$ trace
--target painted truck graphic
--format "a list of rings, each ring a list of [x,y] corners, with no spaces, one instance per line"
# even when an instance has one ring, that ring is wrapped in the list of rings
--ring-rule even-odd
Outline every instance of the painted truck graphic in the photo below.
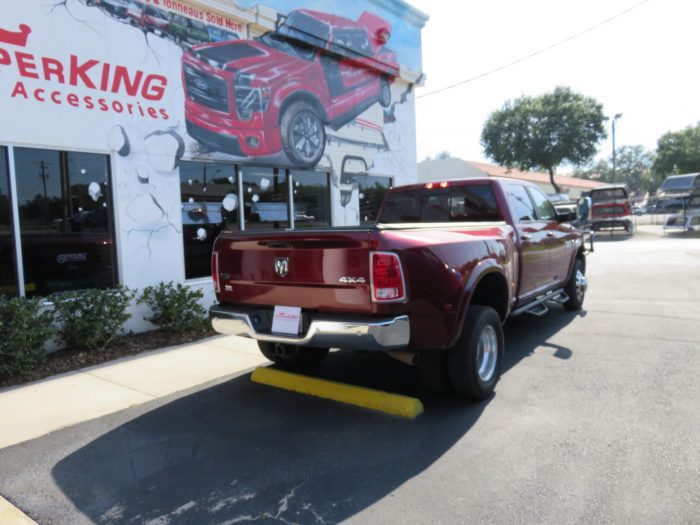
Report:
[[[234,155],[255,157],[275,154],[284,151],[292,164],[304,168],[314,167],[323,156],[326,143],[325,125],[337,130],[378,102],[383,108],[391,104],[391,84],[398,75],[398,66],[395,54],[384,47],[390,36],[390,24],[375,15],[365,12],[355,21],[339,16],[299,8],[283,18],[275,30],[256,38],[200,45],[184,52],[182,77],[185,94],[185,116],[188,135],[209,148]]]

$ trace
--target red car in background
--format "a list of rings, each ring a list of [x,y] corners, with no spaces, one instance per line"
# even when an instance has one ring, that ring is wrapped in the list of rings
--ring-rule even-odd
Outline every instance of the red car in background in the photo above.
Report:
[[[593,231],[621,229],[628,233],[633,233],[632,209],[628,191],[626,185],[611,185],[603,187],[592,189],[590,193],[591,202],[592,202],[590,219],[591,223],[591,227]]]
[[[391,103],[390,85],[399,73],[395,54],[384,47],[390,36],[390,24],[373,14],[364,13],[355,21],[342,17],[305,9],[294,10],[278,24],[278,29],[256,38],[195,46],[183,54],[182,80],[186,96],[185,115],[189,135],[212,149],[240,156],[261,156],[275,154],[283,150],[294,166],[314,167],[323,156],[326,140],[325,125],[337,130],[377,102],[385,108]]]
[[[160,36],[167,33],[170,23],[167,13],[155,7],[146,4],[143,9],[139,23],[140,27],[146,31],[152,32]]]

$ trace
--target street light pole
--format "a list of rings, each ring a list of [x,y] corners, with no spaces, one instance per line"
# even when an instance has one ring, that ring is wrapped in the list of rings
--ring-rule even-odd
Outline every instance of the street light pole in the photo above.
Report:
[[[616,180],[616,146],[615,141],[616,121],[623,115],[620,113],[614,115],[612,119],[612,182],[614,183]]]

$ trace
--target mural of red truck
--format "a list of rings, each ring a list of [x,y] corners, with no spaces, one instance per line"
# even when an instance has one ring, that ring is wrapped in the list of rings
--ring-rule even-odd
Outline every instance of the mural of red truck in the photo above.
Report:
[[[376,103],[387,108],[391,102],[391,84],[400,72],[395,54],[384,47],[390,36],[391,26],[378,16],[365,11],[357,20],[300,8],[279,19],[276,30],[256,38],[199,45],[184,52],[182,60],[182,79],[185,92],[185,115],[187,131],[192,138],[212,149],[238,156],[259,157],[284,152],[292,165],[307,168],[314,167],[322,157],[326,143],[325,125],[336,131]]]

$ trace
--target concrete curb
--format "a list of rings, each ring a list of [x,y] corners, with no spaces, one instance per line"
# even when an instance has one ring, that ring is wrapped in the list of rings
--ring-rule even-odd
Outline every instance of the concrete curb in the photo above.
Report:
[[[113,413],[203,384],[250,370],[268,361],[261,355],[254,340],[232,336],[215,336],[195,343],[152,351],[56,376],[18,387],[11,387],[0,392],[0,449],[38,437],[53,431]]]
[[[35,521],[31,519],[21,511],[1,496],[0,497],[0,523],[3,525],[38,525]]]

